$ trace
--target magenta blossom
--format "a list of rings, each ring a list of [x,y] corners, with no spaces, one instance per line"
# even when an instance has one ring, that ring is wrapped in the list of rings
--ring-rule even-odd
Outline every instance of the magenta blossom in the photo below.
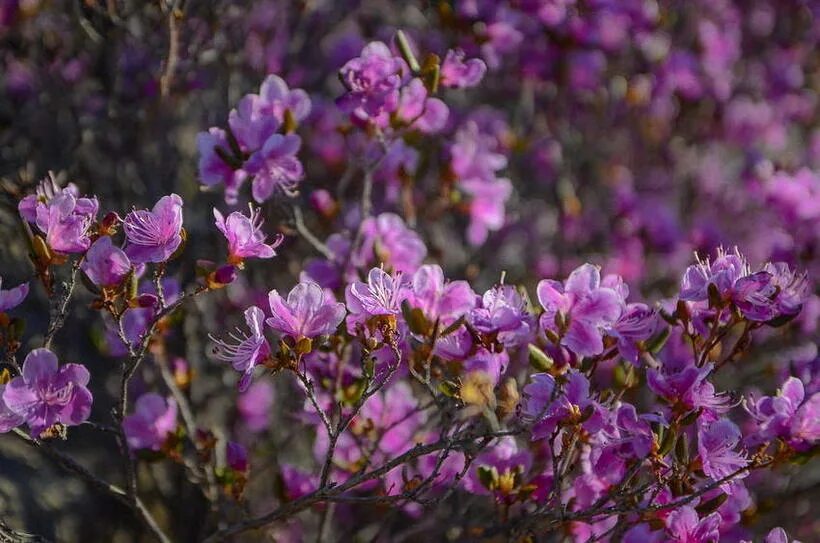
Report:
[[[145,393],[136,400],[134,414],[124,417],[123,426],[129,448],[133,450],[148,449],[156,451],[160,450],[170,434],[176,430],[177,422],[177,404],[173,398],[165,398],[155,393]]]
[[[598,268],[590,264],[585,264],[572,272],[563,285],[559,282],[552,280],[542,280],[537,287],[538,300],[544,309],[541,319],[541,326],[545,329],[553,332],[561,338],[560,343],[579,356],[591,356],[603,353],[603,332],[613,326],[621,314],[623,305],[622,297],[613,289],[601,286],[600,273]]]
[[[430,322],[440,321],[442,325],[448,325],[464,315],[474,308],[477,302],[477,297],[470,286],[466,281],[458,281],[446,282],[441,267],[437,265],[424,265],[417,270],[412,278],[408,300],[411,306],[420,309]]]
[[[326,291],[317,284],[310,281],[305,281],[296,285],[288,294],[285,301],[275,289],[269,293],[269,300],[272,316],[266,320],[267,325],[279,332],[298,340],[304,337],[311,338],[334,333],[346,314],[344,304],[337,302],[330,291]]]
[[[109,287],[118,285],[131,269],[131,263],[124,251],[112,244],[111,236],[102,236],[95,241],[88,250],[82,263],[81,268],[91,282],[100,287]]]
[[[741,433],[738,427],[729,420],[723,419],[711,423],[701,424],[698,430],[698,450],[704,473],[715,481],[731,475],[748,464],[747,460],[745,455],[734,450],[741,441]]]
[[[237,398],[237,410],[245,426],[252,432],[260,432],[265,430],[269,426],[271,409],[274,402],[274,390],[272,385],[266,381],[261,381],[253,384]]]
[[[603,426],[603,408],[591,398],[589,381],[581,372],[571,371],[568,375],[568,380],[559,392],[555,394],[555,380],[548,374],[542,373],[531,375],[531,383],[524,388],[525,403],[521,413],[525,421],[533,424],[532,439],[537,440],[549,437],[560,424],[570,424],[581,423],[588,432],[595,433]]]
[[[253,258],[267,259],[276,256],[275,248],[283,242],[283,236],[279,233],[270,244],[266,243],[266,234],[261,230],[264,222],[259,211],[249,204],[249,215],[247,216],[237,211],[230,214],[226,219],[215,207],[213,211],[216,226],[225,236],[228,242],[229,254],[228,262],[239,265],[245,258]]]
[[[487,68],[486,64],[481,60],[476,58],[470,59],[465,61],[465,55],[463,51],[459,50],[448,50],[442,63],[441,67],[440,84],[445,87],[456,88],[465,88],[477,86],[485,75]]]
[[[400,58],[394,56],[388,47],[383,42],[372,42],[363,49],[360,56],[349,61],[342,67],[339,73],[341,80],[348,92],[337,99],[336,103],[341,110],[351,114],[352,119],[364,122],[370,120],[382,127],[387,126],[387,115],[397,109],[399,101],[399,90],[401,86],[404,63]]]
[[[781,438],[789,442],[791,446],[800,450],[805,449],[820,441],[820,392],[815,393],[807,399],[802,381],[794,377],[790,377],[784,383],[776,396],[764,396],[755,401],[747,401],[746,408],[756,422],[756,432],[747,440],[750,444],[757,445],[776,438]]]
[[[25,422],[25,417],[13,411],[8,407],[3,399],[3,397],[6,386],[5,384],[0,384],[0,433],[5,433],[10,431]]]
[[[88,249],[91,243],[89,235],[89,230],[97,214],[99,206],[96,198],[78,198],[70,191],[64,189],[47,202],[37,202],[35,207],[36,215],[36,224],[39,230],[46,234],[46,241],[49,247],[55,251],[62,253],[81,253]],[[20,201],[21,213],[24,202]]]
[[[360,227],[362,235],[362,241],[360,247],[352,257],[355,264],[361,267],[371,263],[374,253],[380,262],[396,271],[404,273],[411,273],[415,271],[427,255],[427,249],[423,241],[415,231],[407,227],[403,219],[394,213],[384,213],[374,217],[369,217],[363,221]]]
[[[2,289],[2,277],[0,277],[0,312],[4,312],[14,308],[20,304],[27,297],[29,290],[29,283],[23,283],[10,289]]]
[[[361,316],[368,317],[383,315],[399,315],[401,311],[401,302],[405,299],[407,294],[402,282],[401,274],[392,276],[379,268],[372,268],[368,275],[368,282],[364,283],[357,281],[347,286],[345,293],[347,305],[352,315],[357,317]]]
[[[23,365],[22,374],[9,382],[3,391],[3,400],[8,410],[23,418],[30,428],[31,435],[36,437],[55,424],[70,426],[81,424],[90,416],[92,396],[86,386],[89,380],[89,373],[84,366],[77,364],[67,364],[60,367],[56,355],[47,349],[34,349],[27,355]]]
[[[534,321],[527,311],[526,302],[516,288],[510,285],[499,285],[486,291],[481,298],[480,304],[469,313],[468,320],[473,327],[481,333],[491,335],[496,334],[498,341],[509,347],[520,345],[527,341],[532,336]]]
[[[125,217],[123,225],[127,241],[125,252],[134,264],[153,262],[157,263],[167,261],[176,251],[182,243],[182,200],[176,193],[160,198],[151,211],[145,210],[134,210]]]
[[[252,155],[245,165],[245,171],[253,177],[252,192],[254,198],[259,204],[269,199],[277,189],[291,194],[304,176],[303,166],[296,155],[301,147],[301,137],[294,135],[273,134],[265,140],[261,148]]]
[[[666,527],[670,542],[679,543],[718,543],[720,536],[719,527],[721,519],[719,513],[715,512],[701,520],[694,508],[686,505],[672,511],[666,518]]]
[[[249,334],[237,329],[235,333],[230,333],[229,336],[233,343],[229,343],[210,337],[215,343],[214,352],[217,358],[230,363],[234,369],[242,373],[238,386],[240,391],[245,391],[250,384],[255,366],[263,362],[270,354],[271,350],[268,342],[263,333],[264,312],[256,306],[250,306],[244,313],[246,323],[249,329]]]
[[[295,121],[303,121],[311,112],[311,101],[307,93],[301,89],[289,89],[288,85],[281,77],[272,74],[267,76],[260,87],[259,94],[261,102],[261,113],[272,115],[282,124],[285,120],[285,112],[289,111]]]

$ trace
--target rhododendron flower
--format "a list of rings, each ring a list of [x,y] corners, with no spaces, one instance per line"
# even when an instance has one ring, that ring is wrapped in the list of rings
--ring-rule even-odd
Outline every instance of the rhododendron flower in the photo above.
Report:
[[[601,286],[600,273],[598,268],[590,264],[585,264],[572,272],[563,285],[559,281],[543,280],[538,284],[537,291],[538,299],[545,312],[541,315],[541,326],[547,330],[553,331],[561,338],[560,343],[579,356],[591,356],[603,353],[603,334],[605,330],[612,327],[622,312],[623,300],[615,290]]]
[[[264,142],[263,146],[250,157],[244,168],[247,173],[253,176],[252,189],[254,200],[261,203],[269,199],[277,189],[290,194],[304,175],[303,167],[296,155],[301,147],[301,137],[291,134],[286,135],[278,134],[273,134]]]
[[[402,89],[398,110],[396,112],[397,118],[426,134],[433,134],[443,129],[449,116],[449,108],[440,99],[428,97],[428,92],[421,79],[415,78]]]
[[[78,253],[86,251],[91,243],[88,231],[96,217],[99,206],[97,198],[77,198],[70,190],[62,190],[45,203],[40,201],[35,204],[35,223],[40,231],[46,234],[46,242],[52,250],[62,253]],[[25,211],[24,201],[20,201],[20,213],[25,217],[30,214]]]
[[[473,87],[479,84],[486,72],[486,64],[480,59],[474,58],[465,61],[465,55],[463,51],[459,50],[448,50],[442,63],[440,71],[440,85],[453,88],[462,88]]]
[[[18,306],[27,297],[29,290],[29,283],[23,283],[15,287],[8,289],[2,289],[2,277],[0,277],[0,313],[10,310]]]
[[[569,375],[568,380],[558,394],[554,394],[555,380],[550,375],[542,373],[531,375],[531,381],[524,389],[525,402],[521,413],[525,420],[534,424],[532,431],[532,440],[538,440],[547,437],[562,423],[581,423],[588,432],[597,432],[603,424],[603,408],[590,397],[589,381],[584,375],[574,370]]]
[[[665,399],[672,404],[679,403],[687,409],[704,408],[703,416],[713,417],[728,410],[729,405],[729,398],[724,394],[717,394],[713,385],[707,379],[712,370],[713,364],[707,364],[699,368],[695,366],[693,361],[678,362],[667,358],[661,369],[651,368],[647,370],[647,384],[652,391]]]
[[[638,342],[647,340],[653,335],[657,327],[658,321],[656,312],[644,304],[636,303],[627,305],[623,313],[606,333],[608,335],[617,339],[618,352],[622,357],[637,366],[639,354]]]
[[[374,254],[383,263],[396,271],[404,273],[412,273],[417,269],[427,254],[427,249],[423,241],[415,231],[407,227],[403,219],[394,213],[383,213],[376,217],[369,217],[363,221],[360,227],[362,239],[360,247],[352,257],[354,263],[358,266],[364,266],[371,263]]]
[[[470,286],[466,281],[456,281],[446,282],[441,267],[437,265],[423,265],[413,275],[408,296],[408,301],[412,307],[419,308],[430,322],[440,321],[444,325],[450,324],[467,313],[474,308],[477,302],[477,297]]]
[[[271,311],[271,317],[266,320],[266,324],[276,331],[298,340],[302,338],[313,338],[334,333],[345,316],[346,311],[343,303],[338,303],[330,291],[326,291],[317,284],[310,281],[298,283],[288,294],[285,301],[276,290],[272,290],[268,295]]]
[[[111,236],[102,236],[93,243],[87,252],[81,264],[81,268],[91,282],[100,287],[110,287],[119,284],[122,280],[131,270],[131,263],[124,251],[112,244]]]
[[[266,259],[276,256],[275,248],[281,244],[284,238],[281,234],[276,235],[272,244],[266,243],[267,235],[261,230],[264,222],[259,211],[249,204],[249,215],[247,216],[237,211],[232,213],[226,218],[215,207],[213,211],[216,226],[225,236],[228,242],[229,254],[228,262],[239,265],[245,258],[257,258]]]
[[[378,268],[372,268],[368,275],[368,282],[364,283],[357,281],[349,285],[345,291],[347,307],[354,316],[362,315],[369,317],[383,315],[399,315],[401,311],[401,302],[406,298],[407,292],[403,286],[401,273],[393,276]]]
[[[734,450],[741,440],[742,435],[738,427],[729,420],[722,419],[711,423],[701,424],[698,430],[698,450],[704,473],[714,480],[719,480],[734,473],[748,464],[745,455]],[[742,477],[746,474],[741,474],[737,477]]]
[[[226,464],[233,470],[241,472],[245,472],[249,469],[248,453],[247,449],[240,443],[233,441],[226,442]]]
[[[350,60],[342,67],[339,73],[341,80],[348,92],[337,99],[336,103],[340,109],[360,121],[372,121],[383,127],[387,125],[387,114],[397,110],[399,99],[399,91],[402,79],[401,74],[404,68],[404,62],[399,58],[394,56],[388,47],[383,42],[372,42],[362,50],[361,56]]]
[[[732,253],[726,253],[721,249],[713,263],[709,259],[703,260],[698,260],[697,264],[688,267],[682,279],[680,295],[681,300],[694,301],[703,301],[708,299],[708,285],[714,284],[721,296],[727,296],[737,280],[749,274],[749,265],[737,249]]]
[[[475,329],[485,334],[497,334],[497,340],[509,347],[519,345],[527,341],[532,334],[533,320],[527,311],[526,302],[515,287],[508,285],[500,285],[486,291],[481,298],[480,304],[469,313],[468,320]]]
[[[694,508],[687,504],[670,512],[666,519],[666,529],[671,542],[678,543],[717,543],[720,537],[719,528],[721,517],[716,511],[701,520]]]
[[[782,438],[798,449],[803,449],[820,441],[820,392],[816,392],[806,402],[803,382],[793,376],[786,380],[776,396],[764,396],[757,400],[746,403],[746,409],[756,421],[756,432],[748,438],[749,444],[756,445],[775,438]]]
[[[134,210],[125,217],[123,225],[126,236],[127,244],[124,250],[134,264],[151,262],[158,263],[167,261],[176,251],[182,243],[182,200],[176,193],[163,197],[157,202],[151,211],[145,210]]]
[[[494,494],[501,498],[511,494],[522,482],[522,475],[528,471],[532,463],[532,455],[526,450],[520,450],[513,438],[503,437],[493,446],[484,451],[476,458],[464,480],[464,486],[467,491],[473,494]],[[481,470],[490,475],[482,477]]]
[[[86,387],[89,380],[89,373],[84,366],[77,364],[66,364],[60,367],[56,355],[47,349],[40,348],[32,351],[25,358],[21,374],[10,381],[3,391],[3,400],[8,410],[24,418],[30,429],[32,436],[36,437],[55,424],[71,426],[80,424],[86,420],[91,413],[92,395]]]
[[[801,543],[796,540],[790,540],[786,532],[783,528],[777,527],[768,532],[762,543]],[[740,543],[751,543],[753,542],[744,540]]]
[[[233,333],[228,334],[233,343],[230,343],[212,338],[215,343],[214,353],[218,359],[231,363],[233,368],[242,373],[238,386],[240,391],[245,391],[250,384],[255,366],[263,362],[270,354],[271,350],[268,342],[263,333],[264,312],[256,306],[252,306],[245,310],[244,315],[250,333],[245,333],[238,329]]]
[[[228,124],[241,150],[247,155],[261,148],[266,141],[275,133],[281,124],[280,120],[266,111],[266,105],[257,94],[248,94],[241,99],[235,108],[230,111],[228,119]]]
[[[512,185],[508,178],[500,178],[489,181],[477,178],[470,178],[460,182],[459,186],[469,197],[469,206],[470,222],[467,232],[467,239],[470,244],[475,246],[483,244],[487,239],[489,232],[499,230],[504,226],[505,216],[505,205],[512,193]]]
[[[311,99],[303,89],[289,89],[288,85],[281,77],[272,74],[267,76],[260,87],[259,95],[260,101],[260,113],[274,116],[281,123],[285,122],[285,112],[289,111],[295,121],[303,121],[311,112]]]
[[[143,449],[148,449],[156,451],[160,450],[170,434],[176,431],[177,423],[177,404],[173,398],[165,398],[155,393],[146,393],[139,397],[135,403],[134,413],[125,417],[123,421],[123,427],[129,448],[133,451]]]

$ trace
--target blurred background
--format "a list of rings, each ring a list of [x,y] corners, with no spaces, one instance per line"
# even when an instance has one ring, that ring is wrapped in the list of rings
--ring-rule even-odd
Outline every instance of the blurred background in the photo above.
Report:
[[[333,101],[345,90],[335,74],[371,40],[390,42],[397,29],[405,30],[420,58],[458,47],[488,64],[483,82],[475,88],[442,92],[450,113],[445,129],[433,136],[408,137],[375,174],[376,211],[397,211],[428,243],[428,260],[441,263],[449,277],[470,279],[478,292],[506,274],[506,281],[533,287],[541,277],[561,278],[585,260],[624,276],[636,295],[657,302],[675,293],[680,273],[694,257],[737,245],[754,264],[782,259],[818,278],[820,271],[820,125],[818,121],[820,2],[809,0],[469,0],[463,1],[219,0],[0,0],[0,273],[8,286],[33,278],[16,205],[50,171],[100,199],[102,210],[124,214],[174,191],[185,199],[186,256],[169,270],[183,284],[193,278],[195,258],[221,259],[224,241],[213,225],[212,208],[229,209],[220,190],[201,189],[195,135],[211,126],[222,126],[242,95],[256,91],[267,74],[276,74],[311,95],[312,113],[299,127],[306,177],[295,199],[305,210],[307,224],[321,240],[354,224],[362,179],[346,174],[360,141]],[[272,288],[289,289],[315,250],[296,235],[288,198],[279,196],[264,205],[268,231],[287,234],[276,260],[250,263],[240,283],[187,308],[168,345],[196,384],[189,392],[204,425],[219,431],[239,431],[233,375],[210,358],[207,336],[238,324],[242,309]],[[0,440],[0,519],[10,526],[35,528],[43,537],[64,541],[136,541],[142,536],[127,511],[7,435]],[[763,339],[741,375],[744,385],[770,393],[784,372],[801,370],[818,390],[817,325],[820,309],[816,291],[796,323]],[[455,179],[451,164],[469,130],[479,131],[484,151],[504,155],[512,192],[495,203],[503,220],[481,241],[466,234],[478,203]],[[755,531],[782,524],[796,539],[818,540],[818,474],[812,465],[806,472],[791,468],[761,486],[748,520],[760,520]],[[89,365],[95,397],[93,420],[108,420],[117,375],[102,321],[87,307],[92,296],[81,288],[66,326],[58,336],[62,359]],[[149,496],[166,499],[157,516],[176,519],[178,539],[192,542],[211,530],[197,522],[206,504],[176,468],[166,467],[142,472]],[[287,383],[276,382],[274,426],[259,438],[258,456],[274,449],[293,459],[310,451],[287,413],[302,404]],[[108,454],[114,439],[81,426],[62,447],[96,472],[115,481],[120,475]],[[27,322],[26,347],[41,344],[50,302],[35,283],[21,311]],[[271,494],[277,483],[273,468],[248,488],[249,497]],[[333,205],[317,205],[315,194],[328,195]],[[241,209],[250,198],[246,187],[237,206]],[[148,367],[143,388],[157,378]],[[269,504],[250,500],[250,507],[265,510]]]

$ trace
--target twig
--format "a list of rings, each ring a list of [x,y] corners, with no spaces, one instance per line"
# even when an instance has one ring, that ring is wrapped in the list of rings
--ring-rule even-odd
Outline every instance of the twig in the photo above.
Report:
[[[54,309],[50,318],[49,325],[44,341],[44,348],[50,349],[53,340],[59,330],[64,326],[67,315],[68,307],[76,285],[76,279],[82,261],[82,257],[74,262],[69,280],[63,284],[65,289],[63,297],[57,302],[56,311]]]
[[[301,208],[295,204],[292,207],[294,219],[294,225],[301,236],[320,253],[329,260],[333,260],[334,256],[332,252],[327,245],[318,239],[305,224]]]

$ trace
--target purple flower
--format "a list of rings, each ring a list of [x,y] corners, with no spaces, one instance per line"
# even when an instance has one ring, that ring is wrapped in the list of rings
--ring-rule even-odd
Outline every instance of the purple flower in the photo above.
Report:
[[[487,239],[489,232],[501,229],[505,222],[505,205],[512,193],[512,186],[508,178],[499,178],[489,181],[478,178],[471,178],[460,181],[459,187],[469,198],[469,209],[470,221],[467,231],[467,241],[474,246],[482,245]]]
[[[261,381],[251,385],[246,391],[239,395],[237,402],[237,409],[240,416],[246,427],[252,432],[260,432],[265,430],[269,426],[271,409],[274,401],[274,390],[271,384],[266,381]]]
[[[199,154],[198,168],[200,181],[203,185],[210,187],[222,183],[225,187],[225,201],[229,204],[236,204],[238,192],[247,173],[240,169],[235,169],[220,156],[216,149],[220,148],[226,153],[230,153],[225,131],[212,126],[207,132],[200,132],[197,136],[197,146]]]
[[[245,170],[248,174],[253,175],[252,193],[255,200],[260,203],[269,199],[277,188],[288,194],[294,191],[298,183],[304,176],[303,166],[296,156],[301,146],[301,138],[296,135],[272,134],[264,143],[262,147],[251,156],[245,166]]]
[[[38,201],[34,206],[36,215],[35,222],[39,230],[46,234],[46,241],[49,247],[55,251],[62,253],[78,253],[86,251],[91,243],[88,232],[98,212],[98,203],[96,198],[78,198],[69,190],[62,190],[46,202]],[[24,209],[25,200],[20,202],[20,210],[24,217],[29,215]]]
[[[516,486],[521,483],[521,476],[528,471],[532,463],[532,455],[526,450],[519,450],[514,439],[508,436],[500,439],[496,445],[482,452],[476,459],[464,480],[464,486],[467,491],[474,494],[487,495],[493,494],[500,498],[516,490]],[[481,477],[479,471],[485,471],[490,477]]]
[[[84,366],[77,364],[67,364],[60,367],[56,355],[47,349],[32,350],[25,359],[21,375],[11,380],[3,391],[3,400],[8,410],[24,418],[30,429],[31,435],[35,437],[57,423],[67,426],[77,425],[85,421],[91,413],[92,396],[86,386],[89,380],[89,373]]]
[[[387,125],[387,114],[397,110],[404,64],[401,59],[393,55],[388,47],[383,42],[372,42],[363,49],[360,56],[349,61],[340,69],[339,76],[348,92],[337,99],[336,103],[340,109],[359,121],[365,122],[369,120],[382,127]]]
[[[229,113],[228,124],[232,133],[235,137],[241,151],[247,155],[261,148],[268,138],[274,134],[281,124],[280,120],[269,113],[267,104],[256,94],[248,94],[243,97],[234,109]]]
[[[125,217],[123,225],[127,242],[125,252],[133,263],[164,262],[170,258],[182,244],[182,200],[176,193],[163,197],[157,202],[151,211],[145,210],[134,210]]]
[[[781,262],[775,263],[768,263],[763,267],[764,272],[769,273],[772,278],[771,283],[777,290],[777,294],[774,299],[774,303],[777,315],[797,315],[808,298],[809,290],[807,277],[805,273],[799,274],[789,268],[788,264]]]
[[[357,281],[347,286],[345,293],[346,302],[352,316],[360,316],[369,317],[383,315],[399,315],[401,311],[401,302],[406,298],[407,294],[402,282],[401,274],[392,276],[379,268],[372,268],[369,273],[367,283]]]
[[[247,334],[238,329],[234,333],[230,333],[229,336],[233,343],[229,343],[210,337],[215,343],[214,353],[218,359],[231,363],[233,368],[242,373],[238,386],[240,391],[244,392],[249,387],[255,366],[263,362],[270,354],[270,347],[263,333],[264,312],[256,306],[252,306],[244,311],[245,320],[249,330]]]
[[[0,433],[5,433],[10,431],[25,422],[25,417],[13,411],[8,407],[3,399],[4,391],[7,385],[3,384],[0,384]]]
[[[603,426],[603,408],[590,397],[589,382],[584,375],[576,371],[570,371],[567,381],[557,395],[555,391],[555,381],[550,375],[542,373],[531,375],[531,382],[524,389],[525,402],[521,412],[524,420],[533,424],[532,439],[537,440],[547,437],[562,423],[581,423],[586,430],[592,433],[597,432]]]
[[[428,97],[428,92],[421,79],[415,78],[403,88],[398,109],[395,114],[397,118],[426,134],[432,134],[440,131],[445,127],[449,114],[449,109],[440,99]]]
[[[662,369],[651,368],[647,370],[647,384],[652,391],[666,400],[671,404],[679,404],[688,409],[705,409],[704,413],[712,418],[728,409],[730,399],[724,394],[717,394],[713,385],[706,379],[711,373],[713,364],[706,364],[702,367],[696,367],[692,360],[679,361],[667,358]]]
[[[298,340],[302,338],[313,338],[323,335],[333,334],[343,319],[346,313],[344,304],[337,302],[330,291],[326,291],[317,284],[310,281],[298,283],[288,294],[285,301],[276,290],[271,290],[268,297],[272,316],[266,320],[266,324],[276,331]]]
[[[362,239],[360,247],[351,258],[356,267],[363,267],[371,263],[374,253],[380,262],[401,273],[411,273],[416,270],[427,255],[427,249],[424,243],[417,233],[406,226],[402,218],[393,213],[383,213],[375,217],[368,217],[361,224]]]
[[[729,420],[723,419],[717,421],[700,425],[698,432],[698,450],[704,473],[714,480],[719,480],[734,473],[748,464],[747,460],[745,455],[734,450],[741,440],[742,435],[738,427]],[[746,476],[742,473],[738,478]]]
[[[529,340],[532,334],[533,320],[527,311],[526,302],[515,287],[508,285],[500,285],[487,290],[482,296],[480,305],[472,310],[468,316],[468,320],[475,329],[484,334],[497,334],[497,340],[509,347],[520,345]]]
[[[261,113],[272,115],[282,124],[285,119],[285,112],[289,111],[296,121],[303,121],[311,112],[311,101],[307,93],[301,89],[289,89],[287,83],[280,77],[276,75],[268,75],[260,87],[259,95],[261,102]]]
[[[541,325],[544,329],[552,331],[561,338],[560,343],[579,356],[591,356],[603,353],[603,332],[613,326],[622,313],[623,300],[615,290],[601,286],[599,269],[591,264],[585,264],[572,272],[563,285],[559,282],[552,280],[542,280],[537,286],[537,295],[544,312],[541,317]]]
[[[637,303],[627,305],[624,312],[606,333],[617,340],[618,353],[633,364],[637,365],[639,354],[638,342],[649,339],[657,328],[658,321],[656,312],[644,304]]]
[[[134,413],[125,417],[123,421],[123,427],[129,448],[133,451],[143,449],[159,451],[169,435],[175,431],[177,426],[177,404],[173,398],[165,398],[155,393],[146,393],[139,397],[135,404]]]
[[[666,529],[671,542],[678,543],[718,543],[720,536],[719,527],[721,519],[719,513],[714,512],[701,520],[694,508],[689,505],[685,505],[672,511],[666,518]]]
[[[424,265],[417,270],[412,278],[408,299],[411,306],[420,309],[430,322],[440,321],[445,326],[455,321],[475,307],[477,298],[469,284],[465,281],[458,281],[446,282],[441,267],[437,265]]]
[[[21,303],[26,297],[29,291],[29,283],[23,283],[10,289],[2,289],[2,277],[0,277],[0,313],[13,309]]]
[[[109,287],[118,285],[131,269],[131,263],[124,251],[112,244],[111,236],[102,236],[95,241],[88,250],[82,263],[81,268],[91,282],[100,287]]]
[[[728,297],[731,289],[737,280],[750,274],[748,264],[743,256],[736,250],[732,253],[727,253],[720,249],[717,257],[713,263],[709,259],[703,260],[698,260],[698,263],[687,268],[681,283],[680,299],[688,301],[704,301],[708,299],[708,286],[713,283],[722,297]]]
[[[755,401],[746,402],[746,408],[756,422],[756,431],[747,441],[753,446],[777,438],[785,439],[795,448],[802,449],[812,445],[820,439],[820,392],[816,393],[804,402],[805,396],[805,390],[802,381],[794,377],[790,377],[784,383],[775,397],[765,396]]]
[[[249,215],[246,216],[237,211],[230,214],[226,219],[215,207],[213,211],[216,226],[225,236],[228,242],[229,254],[228,263],[239,264],[246,258],[256,258],[267,259],[276,256],[275,248],[283,242],[283,237],[280,233],[275,237],[273,243],[267,245],[266,241],[267,235],[261,230],[264,222],[259,211],[249,204]]]
[[[463,51],[459,50],[448,50],[442,63],[440,73],[440,84],[445,87],[456,88],[465,88],[477,86],[485,74],[487,69],[486,64],[480,59],[470,59],[465,61],[465,55]]]

